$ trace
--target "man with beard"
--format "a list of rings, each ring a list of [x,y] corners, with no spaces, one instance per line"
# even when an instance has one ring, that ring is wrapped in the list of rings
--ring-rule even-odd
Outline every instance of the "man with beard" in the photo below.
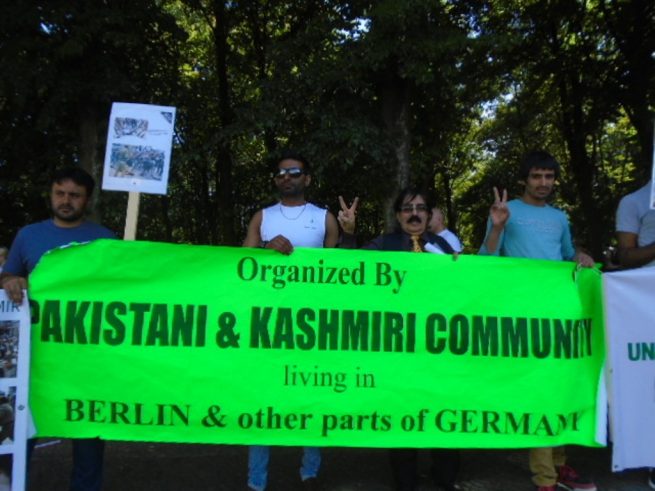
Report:
[[[258,211],[251,219],[243,246],[248,247],[263,247],[273,249],[285,254],[290,254],[294,247],[335,247],[338,241],[339,231],[335,217],[324,209],[307,202],[305,198],[305,191],[311,182],[311,171],[308,161],[299,154],[288,152],[276,163],[273,179],[280,196],[280,202]]]
[[[334,216],[326,210],[306,201],[304,192],[311,182],[310,163],[302,156],[296,153],[287,152],[276,163],[273,174],[274,182],[279,192],[280,202],[256,212],[250,222],[243,247],[262,247],[272,249],[287,255],[292,253],[294,247],[336,247],[339,234],[338,225]],[[263,491],[267,485],[270,446],[250,446],[249,450],[248,469],[248,486],[250,490]],[[321,462],[320,449],[312,447],[304,447],[300,471],[301,481],[305,489],[317,489],[317,476]]]
[[[453,254],[455,252],[446,239],[427,230],[434,205],[428,193],[416,187],[407,187],[399,193],[394,203],[394,208],[397,224],[395,232],[381,235],[364,245],[363,249],[387,251],[424,252]],[[419,485],[418,470],[418,450],[409,448],[389,449],[389,457],[396,491],[416,491]],[[459,450],[449,449],[430,449],[432,463],[431,472],[435,484],[444,491],[454,491],[460,489],[456,482],[460,464]],[[338,215],[338,220],[344,232],[341,247],[354,249],[356,241],[355,236],[357,198],[349,207],[343,199],[339,197],[341,209]]]
[[[572,240],[568,219],[564,213],[548,204],[559,174],[559,164],[552,155],[544,151],[534,151],[525,155],[522,161],[519,174],[524,188],[521,198],[508,201],[506,189],[502,194],[494,187],[495,200],[490,210],[486,236],[479,254],[496,255],[537,259],[574,261],[584,267],[594,267],[594,260],[588,255],[575,249]],[[530,449],[529,464],[533,475],[532,479],[538,491],[553,491],[560,489],[571,491],[595,491],[596,487],[593,482],[581,477],[570,467],[566,465],[566,456],[563,447]],[[555,393],[548,397],[557,397]]]
[[[0,278],[0,283],[11,300],[16,303],[21,303],[23,299],[23,291],[28,287],[27,278],[43,255],[49,250],[75,242],[85,242],[102,238],[115,238],[114,234],[106,228],[85,219],[85,213],[95,185],[93,178],[81,168],[72,167],[58,170],[51,181],[50,198],[52,218],[23,227],[18,233],[10,249],[8,258]],[[98,439],[73,439],[73,466],[70,485],[70,491],[100,491],[102,483],[102,467],[104,448],[104,442]],[[34,443],[32,439],[28,444],[29,455]]]

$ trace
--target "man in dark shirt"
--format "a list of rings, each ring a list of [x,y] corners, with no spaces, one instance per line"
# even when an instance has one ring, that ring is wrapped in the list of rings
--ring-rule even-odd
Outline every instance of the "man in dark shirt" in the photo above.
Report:
[[[434,206],[428,193],[416,187],[408,187],[400,192],[393,204],[397,222],[396,230],[391,233],[380,235],[362,247],[364,249],[443,253],[452,254],[454,250],[445,239],[428,231],[427,229]],[[355,235],[357,198],[349,208],[341,196],[339,197],[341,208],[337,218],[343,230],[342,248],[354,248],[356,243]]]
[[[410,187],[401,191],[394,203],[397,223],[396,232],[381,235],[364,245],[363,249],[391,251],[422,252],[453,254],[453,249],[445,239],[426,230],[428,225],[434,205],[428,193],[418,188]],[[418,453],[416,449],[397,448],[388,450],[394,479],[396,491],[416,491],[418,487]],[[460,489],[455,483],[460,465],[459,451],[450,449],[431,449],[432,465],[431,471],[434,482],[445,491],[453,491]],[[349,208],[341,196],[339,197],[341,208],[337,218],[344,232],[341,247],[354,249],[356,241],[355,234],[357,198]]]

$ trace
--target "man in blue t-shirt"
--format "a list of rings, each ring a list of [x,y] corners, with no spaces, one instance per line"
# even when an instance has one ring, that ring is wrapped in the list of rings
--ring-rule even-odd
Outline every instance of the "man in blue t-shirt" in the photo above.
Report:
[[[18,233],[10,249],[7,261],[0,276],[0,283],[11,300],[17,304],[23,301],[23,292],[28,286],[27,278],[43,255],[51,249],[67,245],[74,242],[86,242],[101,238],[115,238],[114,234],[107,228],[86,220],[85,215],[95,184],[93,178],[81,168],[71,167],[57,171],[51,180],[50,199],[52,218],[44,221],[25,226]],[[98,439],[73,439],[73,467],[70,486],[70,491],[97,491],[101,490],[104,442]],[[33,447],[33,439],[28,446],[28,454]]]
[[[572,241],[568,219],[563,212],[547,204],[559,175],[559,164],[549,153],[542,151],[534,151],[527,154],[522,161],[520,171],[521,182],[524,186],[523,195],[518,199],[507,201],[507,191],[503,190],[502,195],[494,188],[495,201],[491,207],[486,235],[479,253],[495,255],[538,259],[575,261],[583,267],[594,267],[594,261],[590,256],[574,248]],[[539,491],[554,491],[558,489],[573,491],[595,491],[596,487],[592,482],[579,476],[572,468],[566,465],[564,447],[531,449],[529,459],[534,484]]]

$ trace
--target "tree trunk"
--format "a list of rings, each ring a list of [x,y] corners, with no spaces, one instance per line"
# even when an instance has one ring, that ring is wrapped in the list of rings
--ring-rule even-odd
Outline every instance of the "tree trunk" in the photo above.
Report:
[[[391,63],[382,77],[382,81],[380,85],[380,97],[382,104],[382,111],[386,132],[393,146],[396,170],[396,177],[385,204],[385,229],[388,233],[396,227],[395,213],[393,209],[393,203],[399,191],[409,185],[411,176],[410,156],[411,144],[411,133],[409,127],[409,119],[410,115],[409,102],[410,91],[408,82],[397,74],[397,63]]]
[[[98,119],[92,107],[84,105],[79,108],[78,112],[80,124],[79,129],[79,158],[80,166],[90,174],[94,179],[96,183],[96,189],[92,197],[89,207],[92,220],[100,222],[102,217],[101,203],[99,202],[100,190],[102,182],[102,167],[98,159]]]
[[[571,218],[576,232],[574,239],[578,239],[576,246],[580,245],[589,251],[594,258],[598,259],[602,257],[603,241],[602,221],[593,219],[596,208],[593,193],[593,186],[595,174],[594,165],[587,153],[586,146],[586,135],[584,129],[584,116],[582,88],[576,78],[576,73],[568,76],[568,80],[559,79],[559,92],[563,115],[562,128],[571,159],[570,166],[579,198],[581,214]],[[581,236],[584,240],[580,241]]]
[[[232,151],[230,137],[222,135],[220,130],[217,143],[216,180],[216,191],[217,195],[216,206],[219,219],[219,240],[221,244],[230,245],[237,245],[235,230],[235,208],[233,195],[232,172],[233,166]],[[214,30],[214,40],[216,68],[218,77],[218,84],[219,114],[221,131],[233,123],[235,118],[231,103],[230,85],[228,77],[228,65],[227,58],[229,47],[227,41],[229,29],[224,2],[214,0],[213,5],[213,11],[216,23]]]

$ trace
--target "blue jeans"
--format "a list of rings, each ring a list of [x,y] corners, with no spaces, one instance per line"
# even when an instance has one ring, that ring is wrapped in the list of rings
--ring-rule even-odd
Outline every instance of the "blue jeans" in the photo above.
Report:
[[[268,468],[270,453],[270,446],[250,446],[248,458],[248,486],[257,491],[265,491],[267,484]],[[315,447],[304,447],[300,470],[300,477],[303,481],[317,476],[321,462],[320,449]]]
[[[104,441],[97,438],[91,439],[71,439],[72,444],[73,462],[70,484],[70,491],[100,491],[102,486],[103,463],[104,453]],[[27,464],[27,471],[29,471],[29,462],[36,443],[36,439],[28,439],[26,456]]]

